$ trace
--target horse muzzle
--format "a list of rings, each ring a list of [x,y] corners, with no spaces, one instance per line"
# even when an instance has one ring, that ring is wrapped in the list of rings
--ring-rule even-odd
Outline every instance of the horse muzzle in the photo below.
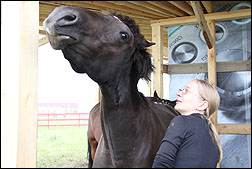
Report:
[[[44,20],[43,25],[43,27],[46,32],[49,41],[53,49],[57,50],[61,50],[65,48],[66,46],[77,42],[78,40],[77,38],[72,35],[70,35],[72,31],[71,30],[71,26],[74,26],[78,21],[78,15],[73,12],[74,11],[64,10],[65,7],[58,7],[54,9],[54,11]]]

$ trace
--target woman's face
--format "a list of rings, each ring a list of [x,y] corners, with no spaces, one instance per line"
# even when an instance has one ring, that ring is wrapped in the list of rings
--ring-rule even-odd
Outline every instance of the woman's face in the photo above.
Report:
[[[179,97],[176,100],[176,102],[175,109],[181,113],[183,115],[189,115],[193,113],[199,112],[198,107],[202,104],[203,98],[199,95],[198,90],[198,85],[196,80],[191,80],[193,81],[188,82],[184,88],[180,91],[178,91],[176,95]]]

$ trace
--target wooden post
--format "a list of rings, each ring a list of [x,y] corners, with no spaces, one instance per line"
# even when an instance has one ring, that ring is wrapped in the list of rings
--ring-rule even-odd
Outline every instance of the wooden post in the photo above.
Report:
[[[208,49],[208,78],[210,83],[215,87],[217,86],[216,69],[216,46],[215,29],[215,21],[211,20],[209,21],[208,22],[208,23],[210,30],[213,41],[213,47],[210,49]]]
[[[208,26],[210,30],[211,35],[213,40],[212,47],[211,49],[208,49],[208,77],[209,83],[215,87],[216,89],[217,85],[216,68],[216,45],[215,28],[215,21],[211,20],[209,21],[208,22]],[[216,112],[212,115],[212,119],[211,117],[213,123],[216,127],[217,129],[217,112]]]
[[[198,21],[198,23],[201,29],[206,42],[209,49],[211,49],[213,45],[213,41],[210,31],[208,27],[207,22],[204,15],[202,8],[199,1],[191,1],[191,4],[196,17]]]
[[[37,64],[38,42],[39,9],[39,1],[20,1],[16,2],[10,1],[5,2],[1,2],[2,7],[1,30],[2,35],[1,40],[2,49],[1,56],[1,86],[2,84],[1,96],[2,101],[1,112],[1,167],[7,167],[14,168],[18,167],[27,168],[36,168],[36,151],[37,129]]]
[[[158,25],[152,25],[152,41],[156,44],[152,46],[152,50],[153,62],[155,67],[153,75],[153,92],[156,90],[159,97],[162,98],[163,98],[163,35],[162,26]]]

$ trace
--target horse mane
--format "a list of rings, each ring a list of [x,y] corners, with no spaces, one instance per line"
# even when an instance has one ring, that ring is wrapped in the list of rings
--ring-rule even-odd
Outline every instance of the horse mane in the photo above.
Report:
[[[155,44],[156,43],[152,43],[148,42],[140,32],[139,28],[135,21],[131,18],[127,16],[124,16],[120,14],[113,12],[112,11],[110,15],[116,16],[119,19],[125,24],[127,25],[133,34],[134,36],[134,45],[136,49],[135,50],[132,56],[133,62],[133,66],[135,66],[136,71],[138,80],[139,79],[142,78],[146,80],[146,81],[150,81],[150,76],[151,72],[153,72],[154,67],[151,61],[151,55],[147,50],[146,48],[151,46]]]

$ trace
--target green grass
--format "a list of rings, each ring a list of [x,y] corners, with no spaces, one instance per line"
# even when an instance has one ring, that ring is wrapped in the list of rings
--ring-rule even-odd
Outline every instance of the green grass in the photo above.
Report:
[[[80,128],[77,126],[71,126],[69,127],[50,127],[49,129],[46,127],[38,127],[37,151],[37,168],[87,168],[87,162],[88,164],[87,155],[88,148],[87,143],[87,126],[81,126]]]

